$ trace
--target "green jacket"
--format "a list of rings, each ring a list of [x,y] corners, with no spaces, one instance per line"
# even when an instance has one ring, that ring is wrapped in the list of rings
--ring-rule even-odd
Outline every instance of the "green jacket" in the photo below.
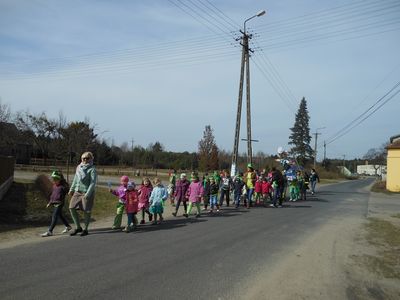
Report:
[[[80,177],[78,173],[78,168],[80,168],[80,166],[77,167],[77,171],[75,175],[72,183],[70,188],[70,192],[80,192],[85,193],[85,197],[88,198],[94,198],[95,188],[97,180],[97,173],[95,168],[93,165],[85,169],[84,173],[86,174],[84,178],[80,180]]]

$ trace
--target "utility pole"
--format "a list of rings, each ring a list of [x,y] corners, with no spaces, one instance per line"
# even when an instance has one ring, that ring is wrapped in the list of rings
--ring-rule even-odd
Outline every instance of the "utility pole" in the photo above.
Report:
[[[315,134],[314,132],[315,137],[315,141],[314,154],[314,165],[313,163],[314,169],[316,168],[317,152],[317,143],[318,135],[323,134],[318,132],[319,129],[323,129],[327,127],[319,127],[321,128],[317,128]]]
[[[133,148],[134,150],[133,146],[134,144],[134,140],[132,137],[131,141],[131,145],[132,159],[132,168],[135,168],[134,167],[134,155]],[[133,169],[132,170],[135,171]]]
[[[324,162],[326,159],[326,141],[324,141]]]
[[[241,67],[239,88],[238,103],[237,114],[235,128],[235,134],[234,147],[232,157],[231,176],[235,176],[237,170],[238,150],[240,134],[241,112],[242,107],[243,87],[244,82],[245,70],[246,68],[246,96],[247,118],[247,149],[248,163],[252,163],[252,150],[251,127],[251,120],[250,97],[250,74],[249,59],[250,57],[249,52],[253,52],[249,47],[249,41],[252,37],[252,35],[247,34],[246,27],[246,22],[256,17],[261,16],[265,14],[265,10],[262,10],[255,15],[245,20],[244,23],[241,40],[242,40],[242,54]]]

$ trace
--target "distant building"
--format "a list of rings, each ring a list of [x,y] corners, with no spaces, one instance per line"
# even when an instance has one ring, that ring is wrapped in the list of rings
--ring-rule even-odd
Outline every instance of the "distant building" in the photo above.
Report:
[[[23,164],[29,164],[30,162],[33,146],[29,143],[26,142],[26,139],[13,123],[0,122],[0,155],[11,156],[15,157],[16,163]]]
[[[390,137],[390,143],[387,147],[388,152],[387,157],[387,173],[386,186],[387,190],[394,192],[400,192],[400,135]]]
[[[387,166],[385,165],[374,165],[366,164],[364,165],[357,165],[357,174],[361,175],[378,176],[382,176],[386,175],[387,170]]]

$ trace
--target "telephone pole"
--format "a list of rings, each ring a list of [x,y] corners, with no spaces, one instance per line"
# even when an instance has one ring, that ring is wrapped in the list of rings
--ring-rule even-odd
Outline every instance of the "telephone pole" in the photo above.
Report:
[[[245,72],[246,70],[246,97],[247,119],[247,149],[248,163],[252,163],[252,150],[251,127],[251,120],[250,97],[250,72],[249,59],[250,57],[249,52],[253,52],[249,47],[249,41],[252,37],[252,34],[247,34],[246,27],[246,22],[256,17],[261,16],[265,14],[265,10],[262,10],[255,15],[245,20],[244,23],[241,40],[242,50],[242,55],[239,87],[238,104],[235,131],[234,150],[233,148],[231,171],[231,176],[236,175],[237,168],[238,152],[240,134],[241,112],[242,108],[243,88]]]
[[[318,135],[320,135],[323,133],[319,133],[318,130],[320,129],[324,129],[327,127],[319,127],[321,128],[317,128],[315,134],[314,132],[315,137],[315,141],[314,154],[314,164],[313,162],[314,169],[316,168],[317,152],[317,145]]]
[[[324,141],[324,162],[326,159],[326,141]]]

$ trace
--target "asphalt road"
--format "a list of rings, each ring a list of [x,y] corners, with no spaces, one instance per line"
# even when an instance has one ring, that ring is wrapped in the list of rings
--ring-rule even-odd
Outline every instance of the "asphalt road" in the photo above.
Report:
[[[69,237],[54,239],[49,238],[46,242],[0,250],[0,299],[207,299],[229,299],[240,298],[241,291],[250,288],[252,278],[256,279],[257,273],[279,262],[282,253],[293,249],[307,236],[317,231],[319,227],[332,218],[351,216],[362,217],[366,215],[369,193],[364,189],[372,180],[358,180],[321,187],[316,197],[311,197],[305,202],[287,202],[284,208],[257,208],[236,210],[232,208],[225,208],[219,215],[215,214],[211,216],[205,214],[199,219],[181,217],[167,220],[161,225],[156,226],[146,225],[133,233],[112,232],[108,228],[93,230],[88,237]]]

